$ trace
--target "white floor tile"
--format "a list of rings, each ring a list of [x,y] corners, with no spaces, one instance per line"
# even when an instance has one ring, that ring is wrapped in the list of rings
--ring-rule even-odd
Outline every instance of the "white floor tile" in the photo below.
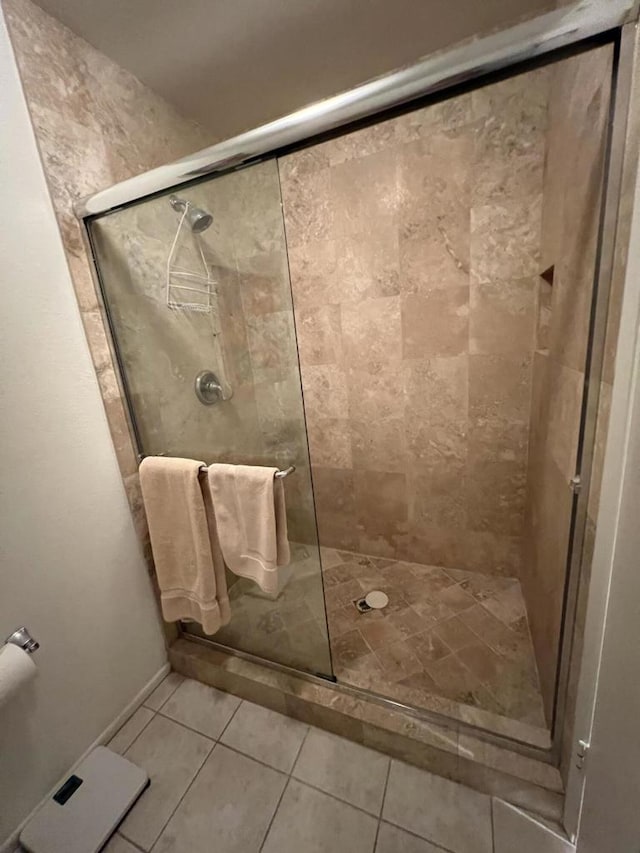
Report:
[[[389,762],[389,758],[380,753],[318,729],[311,729],[292,772],[295,777],[376,815],[380,814]]]
[[[108,747],[115,752],[122,754],[126,751],[154,716],[154,711],[144,707],[139,707],[129,719],[114,736],[108,744]]]
[[[511,853],[515,851],[519,853],[575,853],[575,847],[568,840],[514,806],[494,797],[493,804],[493,818],[495,853]]]
[[[143,705],[155,711],[159,710],[162,706],[184,680],[182,676],[175,672],[170,672],[155,690],[148,696]]]
[[[235,853],[257,853],[262,842],[287,780],[286,776],[218,744],[208,759],[154,847],[154,853]]]
[[[161,713],[213,739],[217,739],[224,729],[240,704],[241,700],[237,697],[196,681],[187,678],[178,688],[162,707]]]
[[[221,738],[221,742],[284,772],[290,772],[308,729],[306,724],[247,701],[243,701]]]
[[[377,820],[373,817],[295,780],[291,779],[277,812],[261,853],[327,853],[332,850],[336,853],[372,853],[376,836]]]
[[[456,853],[492,853],[491,805],[489,797],[466,787],[392,759],[383,812],[383,818]]]
[[[142,795],[120,827],[120,832],[128,839],[148,850],[153,844],[214,745],[212,741],[161,716],[156,716],[127,751],[125,757],[146,770],[150,777],[151,785]]]

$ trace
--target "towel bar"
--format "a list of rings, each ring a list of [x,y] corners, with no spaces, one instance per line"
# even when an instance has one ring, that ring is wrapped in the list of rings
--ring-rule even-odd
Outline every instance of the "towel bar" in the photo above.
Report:
[[[296,467],[292,465],[287,468],[283,470],[279,470],[274,474],[275,478],[283,479],[296,471]],[[138,455],[138,461],[141,462],[145,457],[146,459],[145,455]],[[207,466],[203,466],[199,471],[207,471]],[[155,454],[159,456],[163,456],[167,454]]]
[[[279,470],[275,472],[274,477],[280,479],[284,479],[296,470],[295,466],[291,466],[284,470]],[[204,466],[200,468],[201,473],[202,472],[207,470],[207,466]]]

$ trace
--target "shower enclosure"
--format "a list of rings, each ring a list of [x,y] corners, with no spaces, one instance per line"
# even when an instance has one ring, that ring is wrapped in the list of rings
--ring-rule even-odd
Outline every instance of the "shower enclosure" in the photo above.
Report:
[[[593,435],[586,420],[585,385],[604,341],[594,339],[598,241],[607,155],[614,47],[602,42],[568,55],[474,81],[259,157],[87,218],[88,229],[138,452],[293,469],[285,483],[292,562],[282,573],[279,593],[269,599],[251,582],[229,575],[232,622],[208,639],[196,624],[183,624],[182,632],[284,666],[333,680],[417,710],[439,713],[530,743],[543,744],[558,706],[561,652],[571,634],[575,594],[566,569],[581,549],[584,522],[575,513],[580,471],[590,467]],[[363,612],[357,603],[373,589],[387,594],[388,606]]]

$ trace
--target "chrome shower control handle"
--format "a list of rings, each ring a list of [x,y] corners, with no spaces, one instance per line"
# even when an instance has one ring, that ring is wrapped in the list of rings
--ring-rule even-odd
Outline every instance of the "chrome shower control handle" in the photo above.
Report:
[[[196,376],[194,386],[196,395],[201,403],[205,405],[212,405],[223,400],[223,390],[215,373],[209,370],[203,370]]]

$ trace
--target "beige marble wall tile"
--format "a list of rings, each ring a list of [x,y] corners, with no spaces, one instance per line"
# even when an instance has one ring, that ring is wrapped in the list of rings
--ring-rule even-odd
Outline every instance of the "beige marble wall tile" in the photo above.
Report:
[[[416,110],[412,110],[394,120],[396,139],[400,142],[409,142],[424,138],[428,134],[433,132],[450,137],[455,137],[467,132],[467,125],[472,121],[472,96],[470,92],[452,97],[446,97],[441,101]]]
[[[297,311],[307,308],[339,303],[341,290],[337,276],[337,246],[334,238],[324,240],[309,240],[299,246],[287,245],[287,250],[294,302]]]
[[[402,298],[402,351],[404,359],[425,358],[459,355],[468,351],[469,295],[469,287],[457,287],[431,291],[424,295],[410,294]]]
[[[373,219],[370,224],[370,229],[364,234],[337,234],[336,239],[336,290],[340,302],[351,301],[358,301],[371,298],[393,296],[400,292],[400,279],[398,265],[398,231],[388,219],[380,220]]]
[[[508,199],[497,203],[474,206],[471,212],[471,263],[473,272],[481,282],[497,279],[528,277],[539,273],[541,264],[540,241],[540,228],[542,191],[525,201]]]
[[[485,531],[514,536],[522,535],[526,482],[526,469],[522,461],[475,461],[469,466],[467,483],[468,525],[471,530]]]
[[[301,373],[304,390],[304,398],[305,410],[310,418],[321,417],[343,417],[348,414],[349,408],[347,385],[347,379],[342,365],[334,364],[323,364],[319,365],[303,364],[301,368]]]
[[[351,434],[352,460],[354,468],[369,469],[384,472],[405,472],[407,464],[405,425],[404,417],[380,419],[373,422],[358,420],[350,420],[349,424]]]
[[[369,156],[394,146],[396,142],[396,123],[392,120],[376,123],[370,126],[341,135],[317,147],[327,158],[330,165],[335,165]]]
[[[324,240],[331,236],[334,210],[331,200],[331,173],[329,168],[299,174],[282,174],[281,186],[283,203],[287,211],[287,242],[292,247],[298,247],[309,241]]]
[[[359,534],[357,529],[355,485],[353,471],[346,469],[327,468],[320,466],[313,466],[313,484],[320,542],[328,547],[343,548],[349,550],[357,550],[359,543]]]
[[[410,518],[413,526],[418,529],[422,524],[427,528],[433,527],[455,530],[466,530],[468,526],[468,504],[466,491],[467,467],[464,460],[434,458],[424,472],[409,471]]]
[[[433,359],[407,362],[407,371],[405,377],[405,424],[408,454],[412,465],[429,466],[432,461],[465,461],[467,451],[469,382],[467,355],[457,357]]]
[[[531,382],[531,355],[504,355],[472,355],[469,359],[469,418],[476,429],[485,423],[498,422],[518,423],[527,422],[529,415],[529,402]]]
[[[578,437],[579,431],[584,382],[584,373],[570,369],[550,358],[548,368],[549,417],[547,430],[547,451],[567,481],[575,474]]]
[[[398,297],[366,299],[361,302],[342,304],[342,313],[343,354],[346,362],[350,365],[366,366],[372,362],[387,361],[398,361],[402,356],[400,301]]]
[[[510,281],[470,282],[469,350],[473,354],[524,353],[530,354],[533,348],[535,321],[535,304],[537,277]]]
[[[334,468],[352,468],[351,428],[349,420],[345,418],[312,417],[307,420],[309,451],[312,465]]]
[[[399,280],[401,292],[424,294],[436,289],[446,287],[466,287],[469,282],[469,267],[467,255],[458,256],[453,246],[440,230],[435,228],[429,232],[407,237],[400,235],[398,250]]]
[[[405,384],[410,368],[407,363],[399,361],[372,360],[366,364],[353,366],[348,363],[344,364],[348,394],[349,415],[352,420],[359,419],[367,420],[394,418],[404,411],[405,401]]]
[[[394,552],[394,539],[407,530],[408,510],[407,479],[406,474],[382,472],[367,470],[355,470],[354,475],[357,521],[361,537],[360,550],[365,553],[378,554],[385,556]]]
[[[331,222],[335,238],[339,235],[367,235],[372,223],[386,223],[389,227],[395,223],[399,204],[399,165],[394,151],[386,150],[371,155],[352,159],[330,168]],[[305,187],[305,193],[309,192],[309,187]],[[365,185],[368,191],[361,191]]]
[[[341,311],[339,305],[328,304],[317,307],[309,308],[301,308],[296,311],[296,328],[300,362],[304,365],[333,364],[342,362],[343,343]],[[291,280],[295,289],[295,279]]]
[[[296,343],[292,311],[279,311],[279,312],[260,314],[247,317],[246,323],[248,342],[251,359],[253,375],[257,382],[281,379],[297,362]]]

